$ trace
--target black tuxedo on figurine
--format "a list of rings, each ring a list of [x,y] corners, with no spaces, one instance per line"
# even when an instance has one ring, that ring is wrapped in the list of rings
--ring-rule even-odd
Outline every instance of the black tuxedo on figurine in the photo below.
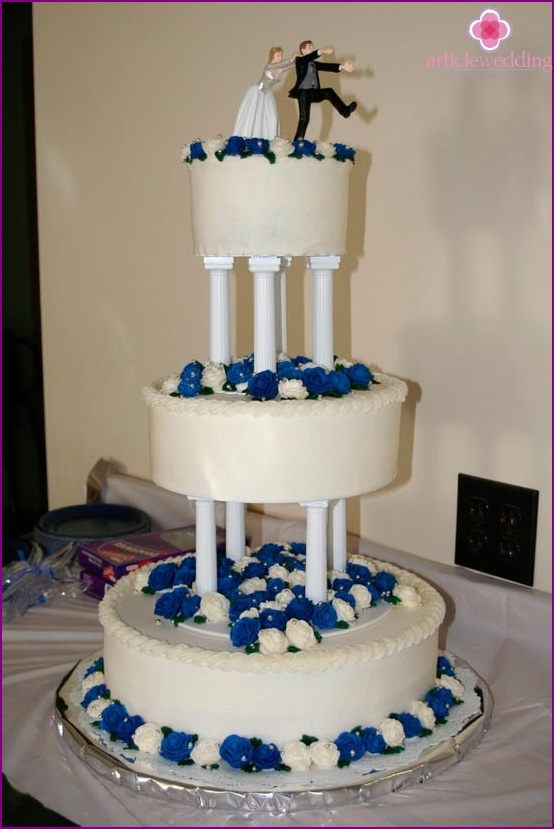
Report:
[[[311,104],[314,102],[319,103],[327,99],[341,115],[346,118],[356,109],[356,102],[346,105],[333,88],[321,88],[319,80],[319,71],[341,72],[343,65],[338,63],[327,63],[316,60],[321,54],[320,50],[313,50],[296,57],[295,64],[297,77],[295,85],[289,92],[289,97],[298,99],[299,115],[299,121],[294,140],[304,138],[310,119]]]

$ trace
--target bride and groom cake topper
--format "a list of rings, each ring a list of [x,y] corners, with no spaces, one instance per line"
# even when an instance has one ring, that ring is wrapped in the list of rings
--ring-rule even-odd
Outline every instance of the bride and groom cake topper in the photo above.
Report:
[[[299,53],[287,59],[283,59],[283,49],[279,46],[271,47],[261,80],[247,91],[240,105],[234,129],[234,134],[246,137],[273,139],[279,135],[279,116],[272,88],[280,79],[283,72],[294,66],[296,70],[296,81],[288,96],[298,101],[299,118],[294,140],[304,139],[309,123],[312,103],[320,103],[326,100],[346,119],[357,107],[355,100],[347,105],[331,87],[321,87],[319,77],[320,71],[341,72],[352,72],[354,67],[351,61],[340,63],[328,62],[317,60],[322,55],[330,55],[334,51],[332,47],[315,49],[312,40],[304,40],[299,47]]]

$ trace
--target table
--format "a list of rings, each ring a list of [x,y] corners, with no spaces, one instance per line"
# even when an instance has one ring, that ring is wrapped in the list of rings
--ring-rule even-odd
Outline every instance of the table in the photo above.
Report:
[[[74,755],[60,739],[52,725],[53,697],[59,682],[80,658],[102,646],[102,633],[97,618],[97,601],[85,595],[63,602],[40,605],[3,627],[3,770],[13,784],[81,826],[342,826],[551,826],[551,598],[548,594],[453,566],[439,564],[352,537],[348,548],[414,570],[436,586],[448,602],[441,645],[468,662],[489,686],[495,703],[490,730],[476,749],[465,760],[421,786],[405,789],[360,805],[273,815],[262,812],[235,813],[217,809],[198,809],[133,793],[97,776]],[[104,499],[139,507],[150,513],[158,526],[167,527],[190,523],[192,508],[184,498],[158,490],[150,484],[118,475],[109,480]],[[253,542],[303,540],[304,527],[301,521],[283,521],[248,512],[246,529]]]

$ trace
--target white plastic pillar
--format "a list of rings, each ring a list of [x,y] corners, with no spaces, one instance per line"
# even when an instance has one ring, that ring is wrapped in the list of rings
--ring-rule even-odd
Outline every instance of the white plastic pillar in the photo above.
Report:
[[[249,268],[254,277],[254,373],[269,370],[275,372],[276,368],[276,334],[275,311],[275,274],[279,272],[281,267],[281,261],[279,257],[264,256],[264,257],[249,257]]]
[[[245,555],[246,542],[245,537],[245,507],[244,503],[238,502],[226,502],[226,556],[236,561]]]
[[[330,569],[341,571],[346,571],[346,565],[347,548],[346,539],[346,500],[342,498],[330,503],[329,511],[328,532],[328,565]]]
[[[230,364],[230,336],[229,285],[229,274],[233,267],[234,261],[233,257],[206,256],[204,260],[204,266],[210,275],[210,361],[225,364]]]
[[[275,281],[275,306],[276,328],[276,353],[288,353],[287,315],[287,269],[291,266],[292,257],[280,257],[281,267]]]
[[[327,600],[327,523],[328,501],[316,501],[300,504],[306,507],[306,522],[307,526],[306,547],[306,576],[305,595],[315,603]]]
[[[208,592],[217,590],[217,563],[216,558],[217,554],[216,537],[215,504],[214,500],[189,496],[189,500],[195,501],[196,511],[196,592],[201,596]]]
[[[332,255],[314,256],[307,257],[307,263],[313,274],[313,352],[312,357],[313,361],[330,369],[334,367],[333,326],[333,271],[338,269],[340,265],[340,256]]]

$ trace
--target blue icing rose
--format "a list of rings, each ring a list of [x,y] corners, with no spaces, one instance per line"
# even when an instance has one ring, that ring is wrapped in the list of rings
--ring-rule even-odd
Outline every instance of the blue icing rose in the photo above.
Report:
[[[297,379],[301,377],[301,372],[294,364],[291,360],[286,361],[282,361],[278,362],[277,367],[277,375],[279,379]]]
[[[254,752],[254,747],[249,739],[232,734],[225,738],[221,744],[219,749],[220,757],[233,768],[241,768],[252,763]]]
[[[200,607],[201,596],[192,594],[194,595],[189,595],[182,599],[181,604],[181,612],[183,616],[187,619],[192,617],[197,614]]]
[[[288,567],[291,571],[295,570],[306,571],[306,563],[298,558],[292,558],[288,557]]]
[[[174,574],[173,585],[184,585],[191,587],[196,575],[196,568],[195,557],[191,556],[187,558],[185,558],[177,568]]]
[[[281,762],[281,755],[279,750],[276,745],[272,744],[262,744],[255,748],[252,759],[253,765],[259,769],[264,770],[275,769]]]
[[[366,752],[374,754],[383,753],[386,747],[385,741],[382,735],[373,727],[369,727],[362,730],[361,738]]]
[[[267,591],[270,598],[272,599],[286,587],[285,582],[280,578],[272,578],[267,581]]]
[[[422,724],[418,718],[408,713],[405,712],[400,714],[396,717],[403,727],[406,738],[416,737],[421,735],[423,730]]]
[[[316,149],[316,143],[308,141],[304,139],[296,139],[292,142],[296,153],[301,155],[310,157],[315,155]]]
[[[188,759],[196,741],[195,736],[182,732],[173,731],[163,737],[160,747],[160,752],[161,756],[168,760],[175,762],[179,762]]]
[[[141,716],[136,715],[134,716],[125,718],[121,723],[116,733],[117,737],[124,742],[130,742],[134,734],[138,727],[145,723]]]
[[[453,703],[453,697],[452,693],[449,689],[442,687],[436,687],[425,695],[425,701],[433,711],[435,715],[438,719],[443,719],[447,718],[449,714],[449,710]]]
[[[108,693],[106,684],[101,684],[91,687],[85,694],[82,701],[81,706],[85,709],[95,700],[102,697],[108,698]]]
[[[267,608],[262,610],[259,616],[260,622],[262,628],[276,628],[280,630],[285,630],[288,619],[285,611]]]
[[[353,388],[360,389],[367,389],[373,380],[374,376],[368,367],[361,363],[355,363],[351,366],[347,367],[344,370]]]
[[[245,141],[245,149],[255,155],[264,154],[268,152],[269,148],[269,140],[265,138],[254,138],[247,138]]]
[[[90,675],[94,673],[99,672],[104,673],[104,662],[103,657],[99,657],[98,659],[93,662],[85,672],[84,677],[88,677]]]
[[[346,395],[350,393],[351,389],[351,384],[348,375],[343,371],[336,371],[334,370],[329,373],[329,377],[331,386],[331,390],[337,392],[341,395]]]
[[[392,574],[385,571],[379,571],[375,576],[373,583],[375,587],[381,595],[390,593],[396,584],[396,578]]]
[[[243,594],[239,593],[232,599],[229,611],[229,619],[231,622],[235,622],[243,612],[250,609],[253,605],[251,598],[251,594]]]
[[[295,366],[300,366],[305,364],[311,362],[311,359],[309,357],[302,355],[298,355],[296,356],[291,358],[291,360]]]
[[[226,154],[232,156],[241,155],[245,150],[245,139],[240,136],[232,136],[228,139],[225,150]]]
[[[301,377],[308,393],[320,396],[331,390],[331,386],[330,373],[325,369],[321,367],[315,367],[313,368],[307,368],[301,372]]]
[[[190,361],[183,369],[180,375],[180,382],[178,388],[179,394],[186,397],[192,397],[199,393],[201,386],[201,382],[203,367],[199,361]]]
[[[155,591],[160,591],[173,587],[174,576],[178,566],[173,562],[169,563],[164,563],[157,566],[149,573],[148,586]]]
[[[354,583],[352,579],[345,577],[338,577],[333,580],[332,585],[333,590],[337,591],[341,590],[346,591],[350,590]]]
[[[306,542],[291,542],[290,547],[291,552],[295,555],[306,555]]]
[[[202,145],[201,141],[194,141],[190,146],[189,152],[191,160],[205,160],[207,157]]]
[[[233,570],[235,564],[234,560],[224,556],[218,556],[217,561],[217,572],[218,576],[222,577],[227,575],[234,574],[236,571]]]
[[[355,583],[367,586],[371,580],[371,573],[368,567],[360,564],[356,564],[349,562],[347,565],[347,572],[351,578]]]
[[[101,722],[104,729],[110,733],[116,734],[121,726],[122,722],[128,717],[128,713],[125,707],[120,703],[114,702],[104,709],[101,715]]]
[[[227,372],[227,378],[228,382],[235,386],[245,383],[248,383],[252,376],[253,372],[253,367],[252,363],[246,360],[242,360],[232,363]]]
[[[231,626],[230,635],[231,641],[234,646],[239,648],[248,646],[252,644],[257,640],[261,626],[258,618],[246,617],[237,619]]]
[[[258,607],[264,602],[270,600],[266,589],[260,591],[256,591],[250,594],[249,595],[250,603],[250,607]]]
[[[338,749],[340,754],[340,759],[347,762],[353,762],[361,758],[364,754],[366,750],[362,738],[357,734],[350,732],[342,732],[334,742]]]
[[[317,628],[323,630],[334,629],[338,620],[338,616],[334,608],[330,602],[322,602],[315,605],[314,612],[311,619],[311,623]]]
[[[181,610],[183,596],[176,591],[170,591],[161,594],[155,602],[154,613],[157,616],[170,620],[177,616]]]
[[[217,583],[217,592],[225,596],[229,599],[237,590],[238,585],[238,581],[231,575],[228,575],[218,578]]]
[[[354,161],[355,153],[354,149],[345,145],[341,143],[334,143],[336,157],[340,160],[349,160]]]
[[[305,596],[305,586],[300,584],[296,585],[294,585],[291,589],[295,596],[299,598],[301,598]]]
[[[269,370],[265,370],[253,375],[248,384],[248,392],[254,399],[261,400],[271,400],[276,398],[278,394],[278,388],[277,375],[273,372]]]
[[[305,597],[296,597],[290,601],[286,607],[285,612],[289,620],[290,619],[295,618],[301,620],[310,621],[314,612],[314,603],[309,599]]]
[[[243,571],[243,575],[244,579],[247,579],[257,577],[264,577],[267,575],[268,569],[267,565],[262,562],[256,562],[254,561],[249,564],[246,567]]]
[[[455,672],[449,660],[443,656],[439,656],[437,663],[437,676],[445,675],[453,677],[455,676]]]
[[[280,563],[284,560],[283,549],[282,545],[274,543],[267,543],[260,547],[255,553],[255,557],[267,565],[268,567],[276,563]]]
[[[376,603],[381,599],[381,595],[377,589],[373,584],[369,584],[368,583],[367,588],[370,594],[372,604]]]

